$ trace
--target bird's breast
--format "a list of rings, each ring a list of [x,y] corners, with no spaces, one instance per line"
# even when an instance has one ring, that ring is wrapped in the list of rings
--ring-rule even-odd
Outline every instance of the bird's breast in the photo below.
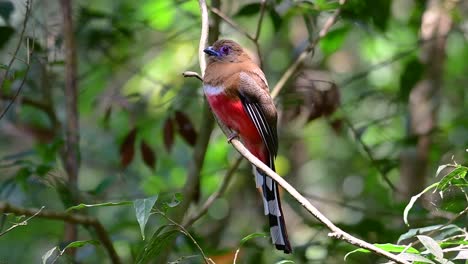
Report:
[[[223,89],[205,85],[204,90],[207,100],[210,105],[212,110],[219,120],[221,122],[229,128],[239,133],[239,135],[246,144],[248,148],[252,151],[252,147],[260,145],[263,145],[263,141],[253,122],[245,111],[241,101],[238,97],[231,97],[226,94]]]

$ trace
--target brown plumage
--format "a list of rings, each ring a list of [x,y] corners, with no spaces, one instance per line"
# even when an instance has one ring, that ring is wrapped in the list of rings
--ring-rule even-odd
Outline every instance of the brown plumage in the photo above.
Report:
[[[277,115],[274,103],[269,94],[268,84],[264,74],[261,70],[244,51],[240,45],[231,40],[218,40],[213,45],[204,50],[209,56],[204,78],[204,91],[211,108],[218,120],[240,138],[250,152],[274,170],[274,159],[278,150],[278,141],[276,128],[277,124]],[[278,186],[273,180],[260,170],[254,168],[257,187],[262,190],[265,214],[269,216],[270,232],[276,248],[282,250],[286,253],[290,253],[291,249],[286,230],[283,214],[281,207]]]

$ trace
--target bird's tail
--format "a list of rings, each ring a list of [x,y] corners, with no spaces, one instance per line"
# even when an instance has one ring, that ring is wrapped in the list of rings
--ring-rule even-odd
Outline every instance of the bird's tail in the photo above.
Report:
[[[278,250],[283,250],[287,254],[292,252],[291,246],[289,241],[286,229],[285,222],[282,210],[278,186],[276,182],[262,171],[254,167],[254,172],[255,176],[256,186],[262,190],[263,201],[264,207],[264,212],[269,218],[270,231],[273,243]],[[270,166],[274,171],[274,165],[272,161]]]

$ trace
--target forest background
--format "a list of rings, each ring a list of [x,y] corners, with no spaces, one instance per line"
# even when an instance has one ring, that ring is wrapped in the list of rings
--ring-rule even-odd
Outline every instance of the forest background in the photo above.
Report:
[[[200,80],[189,77],[202,72],[199,48],[203,18],[209,18],[208,44],[219,38],[234,39],[243,45],[263,68],[279,111],[279,151],[276,171],[325,216],[347,234],[368,242],[398,258],[399,263],[468,263],[467,215],[468,101],[468,2],[452,0],[312,1],[274,0],[262,1],[106,0],[80,1],[60,0],[0,0],[0,263],[167,263],[381,263],[389,258],[356,247],[333,233],[304,209],[299,202],[285,191],[281,193],[286,221],[294,252],[289,256],[276,251],[271,244],[259,194],[255,188],[250,166],[226,140],[205,103]]]

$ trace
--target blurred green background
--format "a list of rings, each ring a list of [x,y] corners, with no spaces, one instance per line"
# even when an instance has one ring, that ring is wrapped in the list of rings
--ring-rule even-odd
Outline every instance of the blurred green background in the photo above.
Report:
[[[177,0],[117,0],[71,1],[78,66],[79,157],[80,163],[77,200],[70,200],[71,191],[63,163],[66,118],[65,61],[62,8],[57,0],[32,1],[24,34],[21,38],[27,2],[19,0],[0,0],[0,111],[4,114],[0,121],[0,200],[16,207],[39,208],[61,212],[72,205],[127,201],[157,196],[156,208],[178,223],[197,211],[207,198],[218,189],[238,155],[217,127],[212,131],[200,175],[199,188],[185,186],[203,128],[206,119],[201,82],[194,78],[183,78],[182,71],[199,71],[198,50],[201,22],[198,2]],[[439,165],[456,162],[466,166],[468,141],[468,6],[466,1],[441,1],[392,0],[374,1],[353,0],[345,2],[337,21],[275,98],[279,114],[279,152],[276,170],[342,229],[371,243],[397,243],[398,237],[410,229],[402,222],[403,210],[412,196],[442,177],[434,178]],[[256,44],[242,32],[210,12],[211,25],[219,25],[220,37],[237,40],[261,63],[271,88],[322,29],[325,22],[340,6],[337,1],[268,0],[264,4],[254,1],[221,1],[219,9],[241,29],[254,37],[260,16],[264,12],[258,43],[261,57],[257,56]],[[231,263],[242,239],[251,234],[267,231],[267,219],[263,216],[260,196],[255,188],[250,166],[244,161],[236,171],[225,193],[215,201],[203,217],[187,229],[206,254],[217,263]],[[257,236],[243,243],[237,263],[274,263],[285,260],[301,263],[344,263],[343,256],[356,247],[327,237],[328,231],[286,193],[282,193],[285,218],[295,253],[287,256],[273,249],[269,237]],[[169,221],[159,213],[151,214],[146,225],[146,240],[142,239],[134,204],[100,206],[72,211],[96,217],[105,227],[122,262],[133,263],[149,242],[153,233]],[[0,263],[38,263],[47,251],[57,246],[65,247],[64,222],[36,217],[0,237]],[[455,215],[467,207],[466,181],[445,190],[444,197],[431,192],[415,204],[409,216],[411,228],[450,223],[466,228],[466,214],[455,219]],[[176,239],[159,240],[164,247],[150,262],[177,261],[184,263],[201,263],[200,253],[188,237],[178,233]],[[76,251],[75,260],[80,263],[111,263],[102,245],[87,244]],[[382,259],[372,254],[354,253],[347,258],[347,263],[382,263]],[[26,218],[3,213],[1,222],[3,231]],[[77,240],[97,239],[92,230],[79,226]],[[56,259],[56,263],[73,263],[72,257],[66,254]],[[188,197],[184,193],[188,188],[200,191]],[[10,68],[10,61],[19,42],[19,50]],[[437,263],[433,255],[423,254]],[[4,112],[13,98],[15,102]],[[385,178],[395,186],[394,191]]]

